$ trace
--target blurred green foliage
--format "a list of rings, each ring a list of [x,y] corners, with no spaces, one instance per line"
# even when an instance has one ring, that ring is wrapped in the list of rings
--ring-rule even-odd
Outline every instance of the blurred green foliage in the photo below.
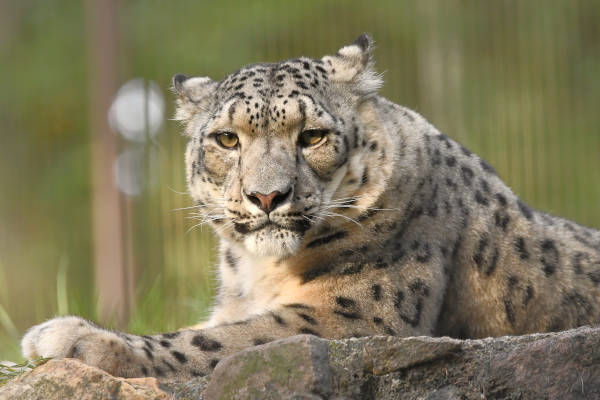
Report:
[[[473,0],[377,1],[196,1],[179,1],[127,1],[118,3],[119,50],[118,71],[121,82],[140,77],[157,82],[166,91],[175,72],[219,78],[247,63],[278,60],[303,55],[318,57],[353,41],[361,32],[371,32],[377,43],[377,70],[386,72],[383,94],[394,101],[418,110],[437,127],[489,161],[512,188],[536,208],[600,228],[600,76],[600,3],[590,0],[477,1]],[[0,2],[0,325],[0,358],[18,359],[18,337],[25,328],[59,312],[95,317],[90,214],[90,136],[88,130],[88,89],[85,2],[70,0]],[[134,262],[138,272],[137,303],[128,327],[137,333],[169,330],[196,322],[207,313],[215,285],[211,271],[217,242],[208,228],[186,231],[194,224],[174,209],[191,205],[185,194],[183,167],[184,138],[179,136],[176,124],[168,120],[155,146],[159,151],[158,185],[132,200]]]

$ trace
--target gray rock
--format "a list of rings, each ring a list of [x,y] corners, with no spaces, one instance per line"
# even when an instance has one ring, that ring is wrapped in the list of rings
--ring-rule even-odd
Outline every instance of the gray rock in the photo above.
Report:
[[[205,399],[216,399],[225,398],[230,399],[253,398],[271,399],[294,398],[302,399],[321,398],[326,398],[333,394],[333,381],[332,370],[329,365],[330,359],[328,341],[309,335],[301,335],[248,349],[222,360],[215,369],[205,392]]]
[[[214,372],[205,392],[205,399],[217,399],[292,398],[312,398],[367,399],[589,399],[600,398],[600,329],[584,327],[559,333],[462,341],[448,338],[416,337],[412,338],[378,337],[331,341],[309,336],[298,336],[252,348],[223,360]]]
[[[296,399],[300,400],[335,399],[420,399],[429,400],[482,399],[600,399],[600,328],[583,328],[557,333],[460,341],[448,338],[415,337],[411,338],[377,337],[331,341],[307,335],[297,336],[251,348],[223,359],[210,378],[201,378],[183,382],[162,382],[157,387],[152,380],[127,380],[111,377],[103,372],[73,360],[54,360],[25,374],[0,388],[0,398],[45,399],[63,399],[66,393],[77,393],[78,387],[88,387],[87,398],[102,398],[102,393],[112,393],[119,388],[119,398],[157,398],[192,399]]]

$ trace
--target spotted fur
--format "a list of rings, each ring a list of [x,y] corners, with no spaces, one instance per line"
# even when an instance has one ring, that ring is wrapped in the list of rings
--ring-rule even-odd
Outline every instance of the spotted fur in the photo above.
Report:
[[[221,238],[220,288],[218,298],[208,323],[162,335],[139,336],[106,330],[75,316],[50,320],[29,330],[22,342],[25,357],[74,357],[118,375],[186,378],[208,374],[223,357],[246,347],[301,333],[337,338],[367,335],[448,335],[468,338],[558,330],[600,321],[600,232],[533,210],[513,194],[486,162],[431,126],[417,113],[392,103],[377,94],[382,81],[372,67],[372,41],[364,34],[354,43],[320,59],[301,58],[274,64],[256,64],[244,67],[220,81],[175,75],[173,85],[178,97],[176,119],[182,122],[189,141],[186,153],[187,181],[198,215],[213,226]],[[326,133],[315,145],[302,145],[301,134],[313,131]],[[230,148],[218,143],[221,133],[238,139]],[[265,207],[267,197],[277,202]]]

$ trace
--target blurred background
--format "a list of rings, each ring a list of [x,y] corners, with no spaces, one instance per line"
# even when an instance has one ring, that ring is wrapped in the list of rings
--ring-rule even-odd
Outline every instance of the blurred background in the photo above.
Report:
[[[320,1],[295,0],[281,1],[151,1],[1,0],[0,13],[0,359],[19,360],[18,340],[26,328],[58,314],[79,314],[104,324],[146,333],[175,329],[200,320],[207,314],[215,286],[213,270],[217,242],[209,227],[200,228],[183,208],[192,205],[185,192],[183,157],[185,142],[173,120],[173,97],[168,91],[171,76],[178,72],[220,79],[246,63],[273,61],[304,55],[317,58],[353,41],[361,32],[370,32],[377,42],[377,70],[385,72],[384,96],[420,112],[441,130],[487,160],[517,193],[534,207],[600,229],[600,2],[592,0],[520,0]]]

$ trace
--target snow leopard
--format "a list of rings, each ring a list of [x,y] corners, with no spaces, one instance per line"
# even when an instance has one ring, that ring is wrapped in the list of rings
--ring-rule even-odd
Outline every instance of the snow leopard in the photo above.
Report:
[[[317,60],[304,57],[276,63],[259,63],[246,66],[220,80],[175,74],[172,88],[177,97],[175,119],[180,121],[188,141],[185,157],[187,184],[195,208],[220,236],[217,297],[209,321],[173,332],[141,336],[110,330],[76,316],[57,317],[30,329],[21,341],[25,357],[74,357],[118,376],[184,379],[209,374],[222,358],[246,348],[303,333],[333,339],[380,335],[407,336],[428,335],[475,338],[562,330],[600,321],[600,232],[535,210],[514,194],[487,162],[435,128],[418,113],[387,100],[378,93],[383,79],[374,69],[372,38],[362,34],[355,42]]]

